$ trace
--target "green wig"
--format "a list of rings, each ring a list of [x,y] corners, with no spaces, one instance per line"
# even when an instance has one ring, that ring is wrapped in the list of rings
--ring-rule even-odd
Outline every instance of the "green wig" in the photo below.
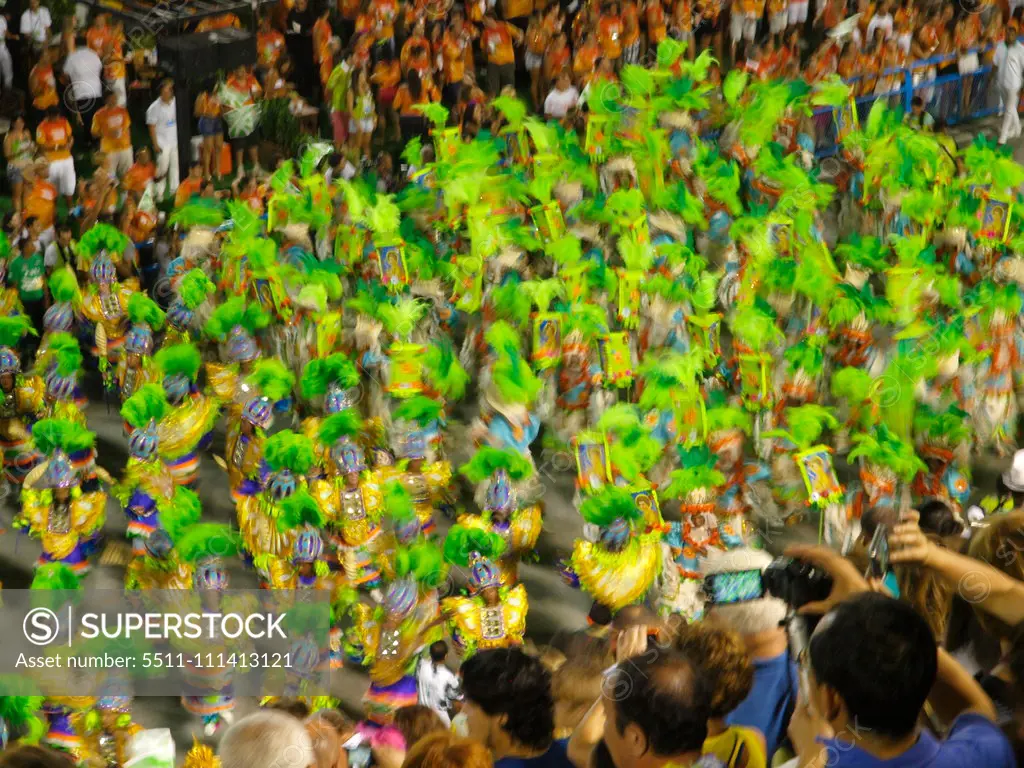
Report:
[[[191,344],[179,344],[162,348],[154,356],[153,361],[163,377],[168,377],[180,375],[194,383],[197,379],[202,362],[201,355],[197,347]]]
[[[158,422],[165,417],[169,409],[164,388],[158,384],[150,383],[142,386],[125,401],[120,411],[123,418],[135,429],[145,428],[151,421]]]
[[[264,449],[264,459],[271,470],[276,473],[287,469],[297,475],[305,475],[313,465],[315,457],[312,441],[305,435],[288,430],[284,430],[267,438]]]
[[[455,524],[448,532],[445,538],[443,547],[444,559],[448,562],[463,568],[470,567],[477,557],[492,559],[498,557],[504,552],[506,544],[504,539],[498,534],[478,528]]]
[[[488,479],[497,471],[504,470],[513,481],[519,481],[529,478],[533,473],[533,468],[530,462],[514,451],[499,449],[488,446],[482,446],[468,462],[459,468],[459,472],[465,476],[470,482],[478,483]]]

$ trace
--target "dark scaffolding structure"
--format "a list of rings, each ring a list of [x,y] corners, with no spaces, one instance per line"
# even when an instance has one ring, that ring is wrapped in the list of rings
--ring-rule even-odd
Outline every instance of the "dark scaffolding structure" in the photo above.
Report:
[[[243,20],[248,16],[254,28],[259,7],[275,0],[162,0],[152,3],[135,0],[120,0],[115,3],[104,0],[83,0],[97,13],[105,12],[123,21],[126,43],[137,48],[143,40],[155,39],[159,67],[174,81],[175,92],[179,171],[182,180],[188,175],[192,129],[192,107],[198,87],[203,81],[241,65],[254,65],[257,59],[255,29],[228,28],[199,33],[192,31],[202,20],[227,14],[234,14]]]

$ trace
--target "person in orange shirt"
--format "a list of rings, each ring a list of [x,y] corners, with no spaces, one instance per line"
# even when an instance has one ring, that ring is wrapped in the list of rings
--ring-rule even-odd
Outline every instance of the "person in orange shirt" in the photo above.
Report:
[[[601,15],[598,25],[598,38],[602,48],[603,57],[611,62],[616,69],[620,66],[622,53],[623,25],[622,19],[619,13],[619,4],[613,1]]]
[[[660,0],[648,0],[644,4],[644,13],[647,36],[647,50],[650,55],[656,51],[657,45],[667,37],[667,26],[665,10]]]
[[[544,17],[540,11],[535,11],[530,18],[525,35],[525,66],[530,76],[530,91],[533,108],[539,111],[542,104],[543,93],[542,82],[542,71],[544,66],[545,52],[551,40],[547,29],[544,24]]]
[[[456,8],[452,13],[451,22],[441,38],[441,47],[443,96],[442,102],[451,109],[458,101],[466,71],[473,71],[472,45],[473,31],[465,24],[462,12]]]
[[[259,83],[245,65],[240,65],[227,79],[226,84],[228,88],[234,92],[245,96],[244,105],[250,105],[255,103],[256,99],[262,95],[262,89]],[[231,137],[230,143],[234,152],[238,176],[244,175],[244,151],[248,150],[253,166],[253,173],[260,173],[261,169],[259,165],[256,131],[252,130],[249,134],[243,136]]]
[[[50,106],[47,111],[47,117],[38,125],[36,133],[36,143],[43,151],[48,163],[48,178],[67,199],[69,207],[76,190],[76,174],[71,151],[74,141],[71,125],[61,114],[57,106]]]
[[[397,0],[371,0],[371,9],[374,22],[374,34],[378,48],[383,48],[393,54],[396,52],[395,43],[395,31],[394,26],[399,10]]]
[[[192,197],[199,194],[203,183],[203,166],[199,162],[191,164],[188,175],[179,185],[176,191],[174,203],[175,207],[180,207],[187,203]]]
[[[546,51],[544,62],[544,79],[545,87],[556,80],[559,73],[570,71],[571,61],[571,53],[564,32],[558,32]]]
[[[100,150],[106,154],[117,177],[122,177],[132,165],[133,157],[130,130],[131,121],[128,111],[117,103],[117,94],[109,90],[105,95],[104,106],[97,110],[93,117],[91,132],[94,137],[100,138]]]
[[[194,107],[194,111],[197,117],[199,132],[203,140],[201,147],[201,161],[204,175],[207,179],[214,176],[221,178],[219,159],[221,155],[223,143],[223,122],[222,118],[223,106],[215,89],[201,91],[197,97]]]
[[[526,23],[531,14],[534,10],[534,5],[533,0],[501,0],[502,18],[513,23],[521,31],[526,28]]]
[[[730,19],[731,54],[735,61],[738,43],[744,39],[749,43],[753,42],[759,21],[764,14],[765,0],[738,0],[738,4],[734,3]]]
[[[629,64],[638,64],[640,56],[640,32],[639,9],[635,0],[622,0],[621,15],[623,26],[623,36],[622,40],[623,50],[623,62]]]
[[[47,180],[48,167],[45,161],[40,161],[25,167],[24,178],[26,185],[23,208],[23,220],[34,217],[40,222],[43,230],[39,240],[47,244],[53,240],[55,234],[54,229],[54,224],[56,216],[56,205],[59,193],[56,187]]]
[[[601,50],[597,40],[595,32],[589,30],[582,45],[577,48],[573,61],[573,73],[577,82],[582,82],[583,78],[594,71],[597,60],[600,56]]]
[[[42,53],[40,60],[32,69],[29,76],[29,87],[32,98],[32,106],[35,112],[36,122],[41,118],[48,108],[58,104],[58,96],[55,77],[52,65],[54,58],[53,48],[45,48]]]
[[[238,17],[232,13],[227,13],[206,17],[200,21],[196,28],[196,33],[204,33],[229,28],[241,28],[241,23]]]
[[[263,16],[260,21],[260,27],[257,33],[257,68],[265,71],[276,66],[285,46],[284,34],[272,27],[270,16]]]
[[[332,33],[329,17],[330,15],[330,6],[325,6],[321,14],[313,25],[312,36],[314,63],[320,63],[327,50]]]
[[[149,148],[141,147],[136,154],[136,161],[121,180],[122,187],[129,192],[134,192],[141,195],[154,180],[156,171]]]
[[[484,18],[484,29],[481,39],[481,46],[487,53],[487,83],[489,96],[495,97],[506,86],[515,86],[515,53],[514,46],[523,40],[523,32],[507,22],[499,21],[495,18],[493,10],[489,10]]]
[[[416,70],[421,77],[429,71],[431,46],[425,34],[425,23],[420,19],[415,25],[411,34],[406,40],[402,47],[400,58],[400,62],[403,74],[407,74],[412,69]]]
[[[767,8],[769,28],[769,33],[776,38],[777,43],[781,41],[783,33],[788,25],[788,0],[767,0]]]
[[[397,90],[393,104],[393,108],[398,114],[402,140],[407,142],[416,136],[422,137],[426,135],[427,123],[421,112],[414,107],[418,105],[440,100],[440,96],[429,79],[421,79],[416,71],[412,69],[407,76],[405,82]]]
[[[125,40],[123,24],[118,22],[111,27],[101,58],[104,64],[103,75],[106,86],[117,94],[117,102],[119,106],[126,107],[127,103],[127,95],[125,79],[126,75],[125,59],[123,49]]]
[[[402,76],[400,62],[393,56],[384,58],[377,62],[370,77],[371,82],[377,89],[378,106],[385,123],[390,124],[393,130],[393,134],[396,139],[400,138],[400,131],[398,117],[393,105]],[[353,72],[352,76],[354,83],[359,72]]]
[[[86,33],[86,41],[89,48],[90,48],[102,58],[105,52],[107,45],[111,38],[111,28],[109,25],[109,14],[105,13],[100,13],[96,17]]]

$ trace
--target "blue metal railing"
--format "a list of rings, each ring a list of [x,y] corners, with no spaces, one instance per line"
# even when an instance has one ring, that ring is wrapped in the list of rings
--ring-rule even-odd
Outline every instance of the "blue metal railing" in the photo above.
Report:
[[[859,121],[862,125],[876,100],[887,99],[892,107],[901,107],[905,113],[909,113],[914,96],[923,96],[926,109],[938,124],[952,125],[993,115],[1000,111],[999,97],[994,86],[995,69],[990,65],[985,65],[968,74],[955,73],[938,75],[937,70],[940,66],[957,62],[960,55],[950,54],[913,62],[906,67],[886,69],[876,77],[880,80],[897,78],[899,85],[891,90],[855,97],[855,103]],[[827,157],[837,152],[835,112],[832,108],[823,107],[815,110],[813,115],[816,137],[816,157]],[[854,85],[864,77],[846,79],[847,84]],[[972,50],[979,56],[992,48]]]

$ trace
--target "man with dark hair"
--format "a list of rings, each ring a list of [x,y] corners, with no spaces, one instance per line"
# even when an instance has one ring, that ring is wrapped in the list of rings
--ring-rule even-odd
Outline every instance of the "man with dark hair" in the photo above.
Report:
[[[831,768],[860,768],[884,764],[889,768],[966,768],[970,766],[1009,768],[1016,764],[1011,748],[994,722],[995,710],[990,700],[969,673],[936,644],[928,622],[909,604],[868,590],[868,585],[854,566],[832,550],[820,547],[793,547],[787,554],[827,571],[833,579],[834,588],[828,600],[804,606],[804,612],[826,611],[809,642],[804,679],[808,687],[791,720],[789,732],[802,766],[827,766]],[[926,699],[937,718],[951,724],[944,742],[917,727]]]
[[[691,766],[700,764],[702,747],[707,734],[707,722],[710,712],[710,694],[699,668],[678,651],[654,648],[620,663],[605,683],[605,718],[603,742],[616,768],[655,768],[666,765]]]
[[[565,768],[570,765],[564,742],[554,740],[554,701],[552,696],[550,675],[540,661],[517,648],[481,651],[469,658],[461,667],[465,714],[469,737],[478,740],[490,749],[495,761],[495,768]]]

